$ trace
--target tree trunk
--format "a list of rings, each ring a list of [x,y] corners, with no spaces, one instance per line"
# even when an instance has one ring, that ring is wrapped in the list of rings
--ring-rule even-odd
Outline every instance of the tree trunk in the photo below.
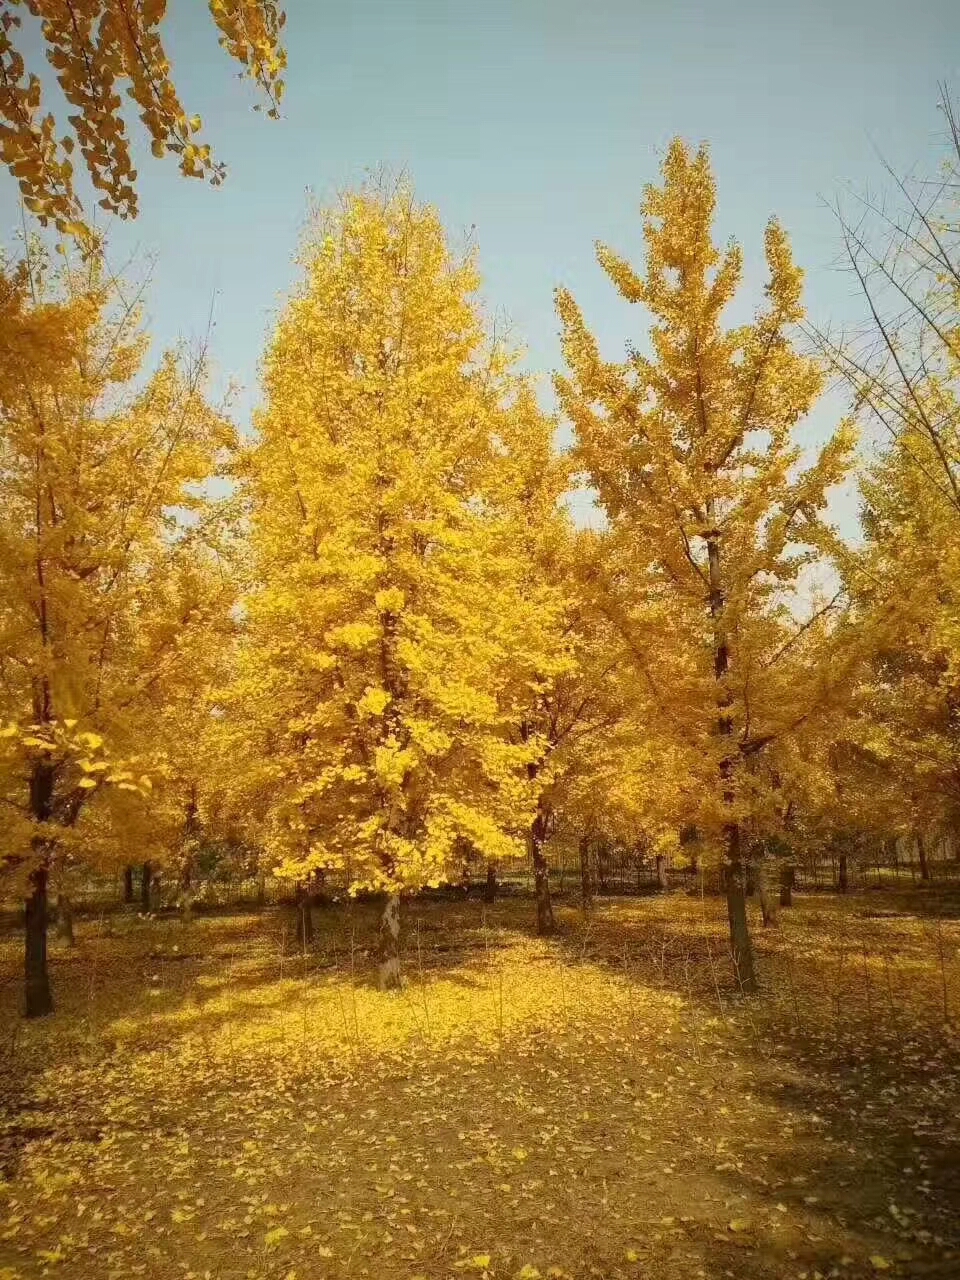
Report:
[[[48,879],[51,845],[41,837],[35,837],[31,843],[31,854],[38,862],[28,877],[29,893],[25,906],[25,983],[24,1011],[27,1018],[44,1016],[54,1011],[49,977],[47,951],[48,914]],[[39,824],[49,824],[53,812],[54,770],[48,761],[36,761],[30,773],[30,808],[33,819]]]
[[[694,851],[689,856],[689,867],[691,875],[695,877],[699,876],[699,857],[698,853]]]
[[[68,895],[61,891],[58,895],[57,902],[57,919],[56,936],[70,946],[75,946],[73,909]]]
[[[609,853],[607,848],[604,844],[597,852],[596,859],[596,875],[600,893],[606,894],[608,887],[609,859]]]
[[[192,921],[193,915],[194,894],[192,880],[192,872],[193,852],[195,845],[195,804],[192,808],[188,807],[187,821],[185,827],[185,837],[179,881],[179,903],[182,922],[186,925]]]
[[[752,897],[756,894],[759,880],[757,866],[754,858],[750,857],[745,866],[745,892],[747,897]]]
[[[795,868],[791,865],[781,867],[779,875],[780,892],[779,899],[781,907],[787,908],[792,907],[792,894],[795,876]]]
[[[193,918],[194,896],[192,888],[189,882],[185,885],[181,884],[180,901],[180,910],[181,920],[184,925],[188,925],[192,922]]]
[[[266,904],[266,877],[262,874],[258,876],[256,902],[257,907],[262,910]]]
[[[47,934],[48,924],[47,891],[48,872],[45,860],[29,875],[30,894],[26,901],[25,920],[25,1017],[31,1018],[44,1016],[54,1011],[47,962]]]
[[[549,879],[549,869],[544,849],[543,824],[539,811],[530,831],[528,838],[534,873],[536,905],[536,930],[538,935],[545,936],[555,932],[555,922],[553,913]]]
[[[124,883],[123,900],[125,904],[132,904],[134,900],[133,881],[133,868],[129,865],[124,868]]]
[[[744,868],[739,856],[739,832],[735,825],[729,829],[730,857],[726,878],[726,892],[731,950],[736,978],[744,994],[756,993],[758,989],[754,957],[746,909],[745,877]]]
[[[763,926],[773,928],[779,926],[778,912],[779,902],[771,887],[768,865],[765,860],[758,863],[756,868],[757,884]]]
[[[197,847],[197,836],[199,829],[196,786],[191,789],[191,794],[186,809],[179,881],[179,903],[182,922],[186,925],[192,921],[194,896],[192,881],[192,874],[194,853]]]
[[[141,910],[142,914],[149,914],[151,907],[152,864],[148,861],[143,863],[141,873]]]
[[[916,838],[918,856],[921,881],[929,882],[931,878],[927,859],[925,842],[922,834],[918,832]]]
[[[668,884],[666,872],[666,857],[662,854],[657,854],[655,858],[655,872],[657,887],[659,891],[664,891],[668,888]]]
[[[838,889],[841,894],[847,894],[849,886],[848,865],[848,856],[846,852],[840,852],[838,855]]]
[[[535,845],[533,852],[533,860],[535,884],[537,934],[543,936],[552,934],[555,930],[555,922],[552,906],[547,859],[541,845]]]
[[[496,901],[498,887],[496,863],[492,859],[487,862],[485,885],[484,883],[483,900],[487,903],[492,903]]]
[[[313,922],[310,904],[310,899],[302,884],[298,881],[295,891],[295,937],[298,950],[302,951],[312,945],[314,939]]]
[[[326,888],[326,870],[318,867],[314,872],[310,895],[311,905],[320,908],[329,904],[330,898]]]
[[[591,862],[591,842],[588,836],[581,836],[579,843],[579,850],[581,889],[581,903],[583,912],[589,912],[593,906],[594,896],[594,891]]]
[[[710,588],[709,607],[713,627],[714,667],[717,695],[717,734],[725,744],[725,753],[719,767],[725,809],[732,813],[735,798],[733,779],[733,741],[732,696],[726,684],[730,662],[729,648],[724,620],[725,597],[721,561],[720,535],[712,527],[715,520],[715,502],[711,496],[705,506],[710,531],[706,537]],[[732,957],[736,977],[743,993],[755,993],[758,988],[746,909],[744,869],[741,858],[741,840],[739,824],[735,819],[726,824],[728,864],[726,880],[726,892]]]
[[[381,991],[401,989],[402,983],[400,956],[400,943],[401,927],[399,894],[389,894],[386,900],[379,924],[379,966],[378,975],[379,987]]]

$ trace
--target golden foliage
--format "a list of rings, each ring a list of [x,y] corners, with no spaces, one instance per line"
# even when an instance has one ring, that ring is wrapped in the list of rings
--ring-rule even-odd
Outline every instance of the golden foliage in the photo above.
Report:
[[[175,154],[184,177],[208,177],[215,185],[224,178],[224,166],[214,161],[209,144],[199,143],[200,117],[188,115],[180,100],[159,29],[167,11],[164,0],[4,0],[0,6],[0,158],[18,182],[25,207],[44,225],[52,222],[60,232],[90,242],[91,236],[75,189],[71,156],[77,144],[101,207],[124,218],[137,213],[136,174],[132,161],[121,91],[135,103],[155,155]],[[267,97],[270,117],[278,116],[286,57],[280,34],[286,17],[272,0],[210,0],[209,8],[223,47]],[[73,132],[57,138],[57,120],[44,110],[41,80],[18,46],[23,19],[19,10],[24,10],[39,23],[47,58],[73,114],[68,118]]]
[[[505,350],[488,340],[472,296],[478,283],[475,261],[450,255],[437,216],[402,186],[345,197],[338,209],[317,215],[300,256],[306,278],[281,319],[265,361],[266,407],[257,420],[259,439],[243,462],[252,519],[253,587],[245,602],[248,622],[234,687],[226,694],[231,755],[247,764],[237,783],[238,805],[259,812],[267,857],[292,879],[326,867],[346,873],[354,887],[393,888],[438,884],[450,875],[466,845],[492,859],[516,853],[540,785],[528,768],[542,756],[539,738],[527,725],[530,703],[569,662],[561,630],[564,607],[561,585],[538,578],[531,558],[533,541],[547,551],[565,538],[565,520],[557,505],[564,475],[551,458],[552,423],[540,412]]]
[[[3,760],[2,795],[15,820],[5,826],[2,856],[25,867],[32,833],[48,833],[32,852],[48,860],[54,851],[108,855],[111,806],[132,836],[143,801],[155,821],[166,752],[181,757],[195,738],[184,717],[203,707],[204,654],[215,651],[232,596],[222,554],[229,503],[212,497],[206,486],[232,459],[235,429],[202,396],[203,365],[180,352],[167,352],[152,376],[135,384],[146,351],[135,313],[121,302],[121,291],[94,257],[80,270],[51,271],[40,248],[31,245],[27,259],[0,275],[0,298],[5,320],[0,337],[0,556],[0,704],[5,721],[24,727]],[[115,785],[104,792],[90,784],[101,774]],[[93,760],[102,751],[110,769]],[[136,790],[136,805],[123,797]]]
[[[561,403],[576,432],[576,458],[598,493],[609,527],[598,539],[592,576],[596,601],[625,639],[637,670],[656,692],[657,718],[683,751],[708,753],[715,760],[711,778],[699,773],[700,797],[688,793],[691,821],[715,830],[735,820],[734,788],[746,817],[751,786],[743,780],[756,753],[793,732],[832,697],[848,665],[845,630],[833,620],[842,598],[817,602],[804,618],[799,612],[805,570],[842,551],[841,541],[822,515],[829,490],[849,472],[854,436],[850,422],[843,423],[810,466],[800,469],[801,446],[795,434],[820,393],[823,376],[815,362],[797,351],[788,332],[802,317],[800,270],[793,262],[786,235],[775,221],[766,227],[767,301],[752,323],[725,329],[721,319],[741,280],[742,258],[736,245],[721,253],[710,238],[716,195],[707,153],[674,140],[663,164],[662,185],[647,187],[643,206],[646,268],[643,278],[608,248],[597,250],[601,264],[625,300],[644,304],[653,315],[649,356],[632,348],[624,363],[605,362],[571,294],[561,288],[556,296],[568,373],[555,379]]]

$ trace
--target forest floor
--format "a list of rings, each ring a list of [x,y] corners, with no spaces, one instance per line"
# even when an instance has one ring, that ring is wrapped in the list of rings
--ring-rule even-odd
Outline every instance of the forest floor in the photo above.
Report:
[[[284,947],[290,920],[281,911],[180,921],[116,916],[80,922],[75,948],[54,946],[52,964],[58,1013],[29,1025],[18,1019],[20,953],[13,935],[0,943],[0,1279],[315,1280],[338,1277],[461,1280],[567,1277],[734,1280],[960,1276],[960,887],[798,896],[778,930],[756,931],[764,994],[746,1000],[731,988],[722,901],[685,895],[600,901],[588,922],[570,906],[559,908],[560,936],[544,942],[531,935],[531,901],[411,903],[406,913],[405,991],[381,995],[374,983],[372,907],[320,911],[314,948],[297,956]]]

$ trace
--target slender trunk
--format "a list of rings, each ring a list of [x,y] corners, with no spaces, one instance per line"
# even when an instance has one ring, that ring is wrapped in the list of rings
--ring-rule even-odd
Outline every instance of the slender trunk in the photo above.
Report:
[[[668,888],[668,884],[666,872],[666,857],[662,854],[657,854],[655,860],[655,871],[657,887],[659,891],[664,891]]]
[[[379,961],[378,980],[381,991],[401,989],[402,983],[400,955],[400,939],[401,933],[400,900],[399,894],[389,894],[386,899],[379,925]]]
[[[698,853],[694,851],[689,856],[689,867],[691,875],[695,877],[699,875],[699,857]]]
[[[840,852],[838,855],[838,889],[841,894],[846,894],[849,888],[848,865],[848,856],[846,852]]]
[[[295,889],[295,935],[297,947],[300,951],[313,944],[313,923],[309,897],[305,891],[302,883],[298,882]]]
[[[311,904],[319,908],[329,904],[329,897],[326,890],[326,870],[323,868],[317,868],[314,872],[312,885],[310,894]]]
[[[123,900],[125,904],[132,904],[134,900],[133,881],[133,868],[129,865],[124,868],[124,883]]]
[[[589,836],[581,836],[579,843],[579,850],[581,889],[581,901],[582,909],[585,913],[590,911],[593,905],[594,897],[594,889],[591,862],[591,842]]]
[[[778,927],[779,923],[778,915],[779,901],[772,889],[770,881],[769,868],[766,860],[761,860],[756,867],[757,886],[763,926],[773,928]]]
[[[190,792],[190,796],[186,806],[179,889],[181,918],[184,924],[189,924],[192,919],[194,898],[192,882],[193,859],[199,830],[197,787],[193,785]]]
[[[549,935],[555,931],[555,922],[553,913],[549,877],[549,869],[545,852],[546,833],[548,817],[548,813],[541,796],[536,815],[528,833],[528,845],[533,866],[536,904],[536,930],[538,935]]]
[[[780,891],[780,906],[786,908],[793,907],[792,894],[795,876],[795,868],[791,865],[781,867],[779,875]]]
[[[733,723],[730,709],[732,698],[726,683],[729,667],[729,648],[723,619],[724,601],[719,532],[711,527],[706,538],[707,545],[710,592],[709,603],[714,633],[714,664],[718,708],[717,731],[726,744],[725,754],[720,763],[720,774],[725,808],[732,811],[735,800],[732,775]],[[741,835],[738,822],[734,819],[725,824],[728,865],[726,879],[726,893],[732,958],[736,977],[743,993],[755,993],[758,989],[753,952],[746,909],[744,868],[741,858]],[[712,498],[707,501],[707,517],[711,525],[715,518],[715,505]]]
[[[185,885],[181,881],[180,902],[180,912],[182,923],[186,925],[191,923],[193,918],[194,895],[189,880]]]
[[[149,914],[151,907],[152,864],[148,861],[143,863],[141,873],[141,912],[144,914]]]
[[[57,919],[56,936],[70,946],[75,946],[73,908],[68,895],[61,891],[58,895],[57,902]]]
[[[47,952],[48,916],[48,878],[51,849],[49,842],[37,836],[32,842],[32,856],[38,860],[28,878],[29,892],[25,906],[25,936],[24,967],[25,983],[24,1011],[27,1018],[45,1016],[54,1010],[49,976]],[[53,813],[54,771],[48,762],[36,761],[30,773],[30,806],[32,816],[37,823],[49,823]]]
[[[728,829],[728,854],[729,860],[726,879],[726,892],[731,950],[736,978],[744,994],[757,993],[758,987],[754,956],[750,934],[746,906],[745,875],[739,849],[739,830],[736,824],[732,824]]]
[[[496,863],[492,859],[487,862],[486,875],[483,896],[483,900],[487,903],[492,903],[496,900],[498,888]]]
[[[925,842],[922,834],[918,832],[916,836],[916,840],[920,874],[921,881],[929,882],[931,878],[927,859]]]
[[[25,924],[25,1017],[30,1018],[45,1016],[54,1010],[47,963],[47,932],[48,924],[47,891],[48,873],[45,860],[29,874],[30,894],[26,901]]]
[[[745,890],[746,896],[751,897],[755,896],[758,886],[758,874],[756,862],[753,858],[749,858],[745,865]]]
[[[262,873],[257,880],[257,887],[256,904],[258,908],[262,910],[266,904],[266,877]]]
[[[192,853],[189,847],[185,850],[180,872],[179,897],[181,919],[184,924],[188,924],[192,921],[193,915],[194,895],[192,879]]]

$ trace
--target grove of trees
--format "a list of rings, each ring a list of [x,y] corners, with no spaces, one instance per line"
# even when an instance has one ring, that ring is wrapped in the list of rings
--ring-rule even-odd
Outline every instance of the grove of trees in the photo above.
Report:
[[[25,1013],[42,1016],[53,1008],[45,947],[51,891],[68,915],[70,874],[149,863],[189,910],[194,859],[206,842],[234,841],[301,897],[326,880],[382,897],[381,985],[400,985],[401,896],[459,880],[467,863],[483,865],[493,891],[499,864],[530,859],[539,933],[553,930],[548,851],[557,837],[582,847],[585,907],[590,904],[590,848],[613,839],[650,858],[716,874],[726,893],[735,978],[745,993],[758,989],[746,902],[748,881],[759,882],[764,924],[777,924],[770,879],[813,842],[853,860],[898,837],[927,843],[955,827],[960,796],[960,281],[959,132],[935,196],[899,184],[903,218],[872,211],[839,229],[865,300],[865,331],[843,341],[811,331],[786,229],[767,224],[765,301],[750,322],[730,327],[723,318],[742,281],[741,250],[714,244],[715,187],[708,152],[675,139],[641,205],[645,261],[637,268],[603,245],[597,257],[619,295],[642,313],[621,361],[607,359],[567,289],[555,295],[564,356],[554,417],[481,307],[477,255],[453,249],[436,214],[403,182],[376,182],[313,214],[299,252],[301,276],[263,355],[263,402],[247,438],[210,399],[205,355],[180,348],[147,369],[147,334],[90,233],[52,117],[39,118],[40,88],[13,44],[18,6],[3,7],[0,147],[29,211],[64,235],[59,259],[39,237],[0,264],[0,794],[6,815],[0,854],[4,893],[25,901]],[[156,152],[176,151],[184,174],[219,174],[178,100],[157,31],[164,5],[133,6],[139,26],[120,28],[116,5],[76,5],[80,30],[64,31],[61,5],[27,0],[75,118],[74,134],[105,209],[135,213],[135,179],[114,81],[127,77]],[[282,90],[281,14],[265,2],[210,5],[222,42],[275,104]],[[814,450],[804,427],[830,376],[848,385],[850,412]],[[853,547],[832,524],[829,502],[838,485],[859,486],[863,540]],[[579,528],[565,501],[578,486],[595,494],[600,527]],[[561,420],[573,429],[572,449],[556,446]]]

